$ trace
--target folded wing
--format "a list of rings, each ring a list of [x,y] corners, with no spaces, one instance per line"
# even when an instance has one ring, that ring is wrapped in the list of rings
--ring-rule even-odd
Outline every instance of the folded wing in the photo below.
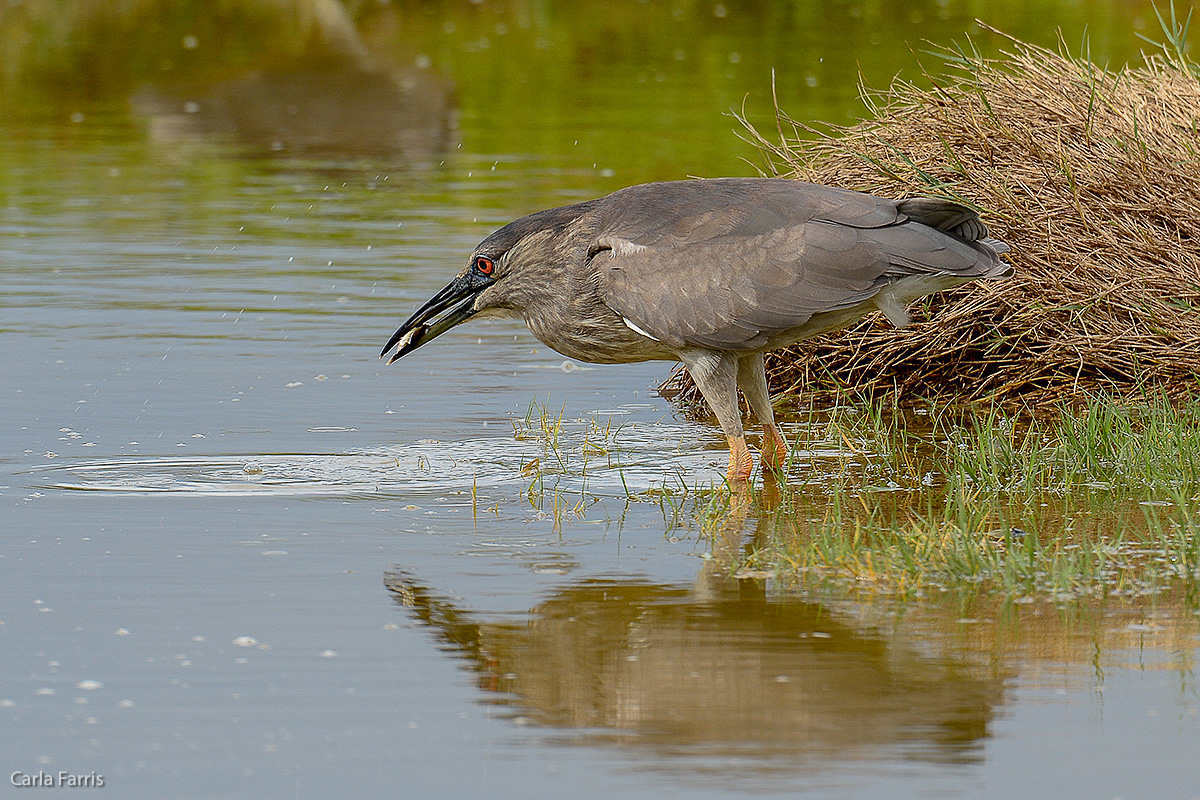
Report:
[[[673,347],[749,350],[765,346],[770,339],[802,327],[818,314],[852,308],[869,300],[886,287],[912,275],[944,275],[948,280],[996,277],[1007,268],[995,253],[999,249],[974,211],[955,203],[929,198],[894,201],[860,193],[792,181],[725,179],[639,186],[611,195],[597,210],[597,236],[590,255],[599,274],[606,302],[638,331]],[[648,217],[640,206],[656,208],[659,214]],[[678,194],[664,199],[662,192]]]

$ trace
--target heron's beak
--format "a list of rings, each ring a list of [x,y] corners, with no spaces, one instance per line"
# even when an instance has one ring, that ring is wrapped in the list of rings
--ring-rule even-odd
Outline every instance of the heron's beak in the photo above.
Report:
[[[381,352],[380,357],[385,357],[393,347],[397,348],[388,360],[388,365],[478,313],[474,306],[475,296],[490,284],[490,280],[481,280],[468,272],[458,276],[416,311],[391,337]],[[452,310],[429,324],[439,313],[453,306]]]

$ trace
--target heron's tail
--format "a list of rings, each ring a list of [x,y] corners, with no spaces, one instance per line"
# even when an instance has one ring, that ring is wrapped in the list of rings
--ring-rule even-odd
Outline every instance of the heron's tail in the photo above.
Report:
[[[910,219],[929,226],[967,241],[979,241],[988,237],[988,230],[976,211],[958,203],[938,198],[917,197],[900,201],[897,205],[898,210]]]
[[[972,244],[977,250],[981,249],[990,254],[993,263],[990,269],[979,278],[983,280],[1001,280],[1011,277],[1015,271],[1011,265],[998,256],[1010,250],[1009,244],[990,237],[986,237]]]
[[[918,197],[900,201],[897,205],[899,211],[912,220],[931,227],[968,242],[978,250],[982,250],[992,256],[993,267],[979,277],[985,280],[997,280],[1009,277],[1013,274],[1013,268],[998,256],[1010,249],[1006,243],[990,237],[988,229],[975,210],[955,202],[937,198]]]

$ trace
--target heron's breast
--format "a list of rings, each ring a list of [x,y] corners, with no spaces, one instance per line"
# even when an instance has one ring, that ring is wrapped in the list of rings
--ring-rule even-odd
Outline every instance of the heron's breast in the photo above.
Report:
[[[676,360],[676,354],[660,342],[632,329],[614,312],[606,306],[598,307],[591,304],[575,304],[565,309],[527,309],[524,314],[527,326],[538,339],[556,351],[570,358],[593,363],[626,363],[650,360]]]

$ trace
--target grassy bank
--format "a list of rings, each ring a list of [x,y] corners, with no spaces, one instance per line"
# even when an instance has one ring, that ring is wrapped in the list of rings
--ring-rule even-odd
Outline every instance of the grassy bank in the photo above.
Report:
[[[775,131],[749,131],[765,158],[764,172],[890,196],[942,196],[979,208],[995,236],[1008,242],[1016,277],[998,284],[970,286],[937,295],[914,307],[915,324],[898,331],[874,314],[849,330],[824,335],[769,355],[768,374],[773,390],[811,396],[851,392],[865,396],[897,395],[904,404],[932,398],[1038,405],[1101,392],[1134,398],[1148,389],[1176,397],[1194,396],[1200,388],[1200,175],[1200,67],[1185,54],[1186,24],[1171,13],[1163,22],[1163,43],[1140,64],[1113,69],[1089,61],[1086,43],[1079,56],[1012,41],[1004,57],[984,58],[967,43],[920,56],[931,68],[920,83],[899,81],[882,91],[862,90],[868,118],[853,127],[815,126],[780,113]],[[678,372],[663,388],[692,394],[687,376]]]

